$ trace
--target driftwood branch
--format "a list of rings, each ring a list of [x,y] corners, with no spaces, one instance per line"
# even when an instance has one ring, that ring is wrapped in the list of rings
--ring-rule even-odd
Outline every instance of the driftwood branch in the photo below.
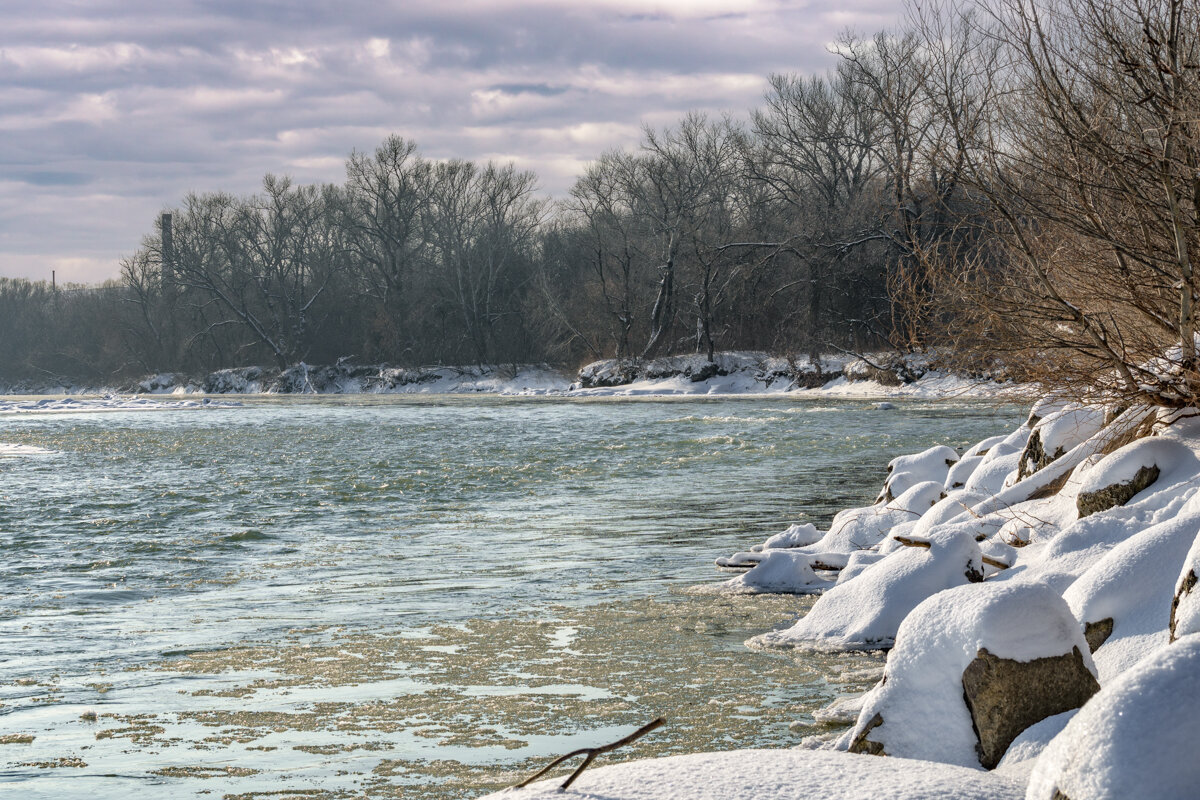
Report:
[[[926,540],[916,539],[904,536],[897,536],[892,537],[897,541],[906,546],[911,547],[917,547],[927,549],[931,549],[931,543]]]
[[[576,750],[559,757],[531,777],[512,788],[523,788],[539,778],[563,762],[577,755],[586,755],[585,759],[580,765],[566,780],[559,788],[560,792],[567,789],[592,762],[598,756],[612,751],[618,748],[631,743],[666,723],[665,718],[659,717],[619,740],[603,746]]]
[[[910,547],[915,547],[927,549],[931,549],[931,543],[926,540],[897,535],[892,537],[897,541],[903,545]],[[991,566],[999,570],[1009,569],[1011,565],[985,555],[980,557],[983,563]]]

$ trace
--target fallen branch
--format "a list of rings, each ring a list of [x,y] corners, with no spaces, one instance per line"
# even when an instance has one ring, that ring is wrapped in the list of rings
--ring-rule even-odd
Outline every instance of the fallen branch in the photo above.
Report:
[[[587,755],[584,760],[559,788],[560,792],[566,790],[592,762],[597,756],[610,752],[618,748],[631,743],[666,723],[665,718],[659,717],[621,739],[612,743],[598,747],[590,748],[583,748],[564,755],[556,759],[534,775],[512,788],[524,788],[561,763],[577,755]]]
[[[915,547],[927,549],[931,549],[931,544],[928,540],[917,539],[899,535],[892,537],[904,546]],[[985,555],[981,557],[982,562],[995,568],[1001,570],[1007,569],[1012,566],[1004,562]]]
[[[924,540],[911,538],[897,535],[892,538],[906,546],[923,548],[927,549],[931,549],[931,542]]]

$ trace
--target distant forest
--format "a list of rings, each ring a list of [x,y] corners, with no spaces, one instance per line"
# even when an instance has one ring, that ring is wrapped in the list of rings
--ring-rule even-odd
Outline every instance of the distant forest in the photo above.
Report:
[[[748,349],[785,353],[936,348],[975,370],[1000,360],[1008,371],[1082,390],[1098,387],[1172,406],[1200,399],[1193,262],[1200,238],[1200,0],[949,1],[909,5],[901,27],[869,37],[846,34],[835,44],[838,66],[819,76],[770,75],[762,105],[743,119],[688,114],[668,129],[646,129],[637,148],[600,153],[563,198],[543,199],[536,175],[505,164],[427,159],[410,140],[391,135],[373,151],[351,153],[342,184],[304,185],[269,174],[256,194],[193,193],[165,212],[121,268],[121,279],[94,287],[59,287],[18,280],[0,280],[0,377],[55,376],[93,380],[163,371],[198,371],[245,364],[329,363],[341,358],[400,365],[553,363],[572,366],[598,358],[646,359],[662,355]]]

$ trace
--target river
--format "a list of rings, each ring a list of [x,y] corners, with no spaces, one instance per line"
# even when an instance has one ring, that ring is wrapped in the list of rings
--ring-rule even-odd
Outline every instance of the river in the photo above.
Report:
[[[687,594],[687,586],[724,579],[711,559],[754,544],[793,521],[827,522],[836,510],[872,501],[890,458],[940,443],[961,447],[1014,426],[1021,410],[971,402],[905,402],[888,411],[860,402],[791,399],[577,400],[548,398],[339,396],[258,398],[224,409],[0,416],[0,443],[20,445],[0,457],[0,789],[25,797],[466,798],[515,782],[556,754],[612,740],[661,714],[669,724],[613,759],[736,747],[781,747],[829,730],[810,714],[838,695],[870,687],[882,663],[880,655],[810,656],[749,651],[744,638],[794,621],[813,601],[794,597],[718,597]]]

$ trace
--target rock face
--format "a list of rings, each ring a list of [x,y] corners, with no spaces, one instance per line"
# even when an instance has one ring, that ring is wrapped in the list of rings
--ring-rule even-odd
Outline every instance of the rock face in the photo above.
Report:
[[[996,657],[985,648],[979,649],[976,657],[963,672],[962,679],[964,697],[979,741],[977,748],[981,765],[990,770],[996,766],[1013,740],[1028,727],[1048,717],[1080,707],[1101,688],[1085,664],[1082,654],[1077,646],[1071,653],[1023,662]]]
[[[1161,473],[1157,465],[1142,466],[1130,481],[1110,485],[1092,492],[1081,492],[1077,498],[1077,507],[1080,519],[1125,504],[1132,498],[1155,482]]]

